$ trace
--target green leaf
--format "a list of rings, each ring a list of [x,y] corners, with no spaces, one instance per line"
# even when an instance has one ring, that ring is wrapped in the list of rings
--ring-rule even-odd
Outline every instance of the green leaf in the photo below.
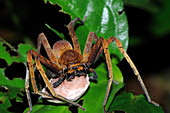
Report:
[[[2,113],[9,113],[8,109],[7,111],[8,107],[12,106],[11,105],[10,100],[6,97],[5,96],[1,97],[2,95],[1,91],[0,94],[1,92],[0,96],[0,100],[2,103],[1,105],[0,103],[0,108]]]
[[[91,82],[88,90],[84,96],[80,99],[78,100],[82,100],[83,98],[83,107],[87,110],[85,111],[78,109],[79,111],[79,113],[101,113],[99,112],[103,111],[103,103],[106,91],[108,80],[108,74],[105,63],[101,63],[95,70],[98,75],[97,83],[93,82]],[[55,112],[64,113],[71,112],[68,110],[68,106],[62,105],[62,104],[44,105],[41,102],[33,106],[33,109],[32,113],[36,113],[38,108],[38,110],[41,110],[42,113],[46,113]],[[113,64],[113,70],[115,70],[114,75],[114,80],[118,82],[118,84],[113,83],[112,86],[110,94],[106,107],[108,109],[109,106],[113,99],[115,95],[124,85],[123,81],[123,77],[119,69],[116,65]],[[28,111],[28,107],[24,112],[26,113]],[[50,111],[48,110],[49,108],[50,110]],[[41,111],[37,111],[39,112]]]
[[[68,109],[68,107],[59,106],[55,105],[47,105],[43,103],[40,101],[39,103],[33,106],[33,109],[31,113],[71,113]],[[24,112],[25,113],[27,113],[29,109],[28,107]]]
[[[47,27],[57,34],[60,38],[65,39],[64,35],[63,34],[58,32],[58,31],[51,27],[47,24],[45,24]]]
[[[18,57],[15,59],[13,60],[17,60],[15,61],[26,63],[27,61],[27,53],[30,49],[34,49],[34,50],[36,49],[26,44],[19,44],[18,49],[19,57]]]
[[[9,91],[5,92],[0,92],[0,98],[5,98],[7,99],[3,102],[5,103],[0,104],[0,109],[7,109],[9,105],[12,105],[8,103],[10,103],[10,102],[8,98],[12,99],[16,98],[18,100],[16,101],[21,101],[21,97],[18,96],[18,94],[19,94],[23,95],[22,94],[21,90],[24,90],[25,89],[24,84],[25,86],[25,80],[24,80],[20,78],[15,78],[11,80],[10,80],[6,77],[4,72],[5,70],[5,68],[0,68],[0,86],[3,87],[4,87]],[[5,60],[7,63],[9,67],[13,62],[21,62],[25,64],[26,64],[27,56],[27,52],[29,49],[33,49],[33,48],[29,46],[24,44],[19,44],[17,52],[15,49],[11,48],[12,46],[6,42],[2,41],[4,42],[0,42],[0,58]],[[2,43],[4,43],[10,47],[12,51],[14,51],[18,53],[18,56],[13,56],[11,57],[9,53],[6,51],[6,47],[2,45],[4,44]],[[9,75],[12,76],[14,75]],[[24,74],[23,76],[25,76]],[[4,107],[5,106],[7,107]]]
[[[5,69],[0,69],[0,78],[1,76],[0,82],[0,86],[6,86],[4,87],[8,88],[8,92],[3,94],[5,94],[5,96],[7,96],[12,99],[13,99],[18,95],[16,94],[21,93],[21,90],[19,89],[24,89],[24,80],[20,79],[21,78],[16,78],[12,80],[9,80],[9,79],[5,77],[4,70]],[[24,74],[23,76],[25,76]]]
[[[49,2],[53,4],[57,4],[62,7],[62,11],[70,15],[72,19],[72,20],[77,17],[79,17],[82,21],[85,16],[87,17],[85,24],[78,27],[77,26],[76,33],[80,44],[81,50],[82,51],[83,51],[88,34],[91,31],[95,32],[98,36],[99,37],[103,37],[106,39],[107,39],[112,36],[114,36],[118,38],[122,43],[125,49],[126,50],[127,50],[128,44],[128,25],[126,15],[124,11],[123,10],[123,4],[121,0],[99,0],[101,1],[95,0],[73,0],[75,1],[69,0],[48,0]],[[119,61],[123,59],[123,56],[119,51],[115,43],[111,43],[109,47],[110,53],[110,54],[114,54],[111,56],[114,56],[114,62],[115,64],[119,62]]]
[[[3,59],[8,59],[6,60],[8,64],[11,64],[12,62],[12,60],[9,53],[6,51],[6,47],[4,47],[2,42],[0,42],[0,58]]]
[[[14,50],[19,53],[19,56],[13,56],[11,57],[9,53],[6,51],[6,47],[4,45],[3,47],[3,42],[0,42],[0,58],[6,60],[7,64],[8,64],[8,66],[12,64],[12,62],[21,62],[26,63],[27,58],[26,60],[28,50],[32,49],[34,48],[30,46],[25,44],[19,44],[18,49],[18,51]]]
[[[131,93],[123,93],[123,94],[116,96],[112,103],[110,108],[109,111],[110,112],[115,111],[113,110],[124,111],[128,113],[145,113],[143,112],[148,113],[164,113],[163,109],[161,108],[163,107],[152,105],[154,104],[149,103],[146,99],[144,95],[141,95],[135,96]]]
[[[20,78],[14,78],[13,80],[9,80],[5,75],[4,73],[5,69],[0,69],[0,86],[4,86],[8,88],[8,92],[4,94],[7,96],[12,99],[18,96],[16,95],[19,93],[21,93],[21,89],[24,89],[24,80],[23,80]],[[23,62],[24,64],[26,63],[27,55],[27,51],[33,47],[31,47],[29,46],[24,44],[20,44],[18,47],[18,51],[15,52],[18,52],[19,56],[13,56],[11,57],[9,53],[6,51],[6,47],[4,47],[2,42],[0,42],[0,54],[1,52],[0,58],[5,60],[7,63],[9,67],[12,63],[13,62]],[[12,74],[11,76],[13,76]],[[25,76],[24,74],[23,76]]]

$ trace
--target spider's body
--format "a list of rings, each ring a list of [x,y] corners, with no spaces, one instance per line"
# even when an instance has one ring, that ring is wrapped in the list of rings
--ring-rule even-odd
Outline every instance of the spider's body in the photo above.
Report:
[[[62,53],[60,59],[59,57],[59,62],[61,65],[70,66],[73,64],[77,64],[81,62],[82,62],[83,57],[81,57],[83,56],[76,51],[72,50],[66,50],[66,51]]]
[[[54,53],[58,59],[58,64],[59,64],[58,66],[62,68],[63,68],[63,73],[61,74],[64,74],[66,76],[67,80],[73,79],[75,76],[76,75],[80,75],[85,74],[85,70],[86,72],[87,70],[86,71],[83,64],[82,60],[83,62],[83,56],[81,54],[74,50],[73,49],[71,45],[68,41],[60,40],[62,41],[58,41],[54,44],[53,49]],[[80,72],[83,71],[84,71],[84,72]],[[56,85],[55,87],[57,87]]]
[[[59,60],[60,61],[58,61],[60,65],[63,65],[68,66],[72,64],[80,63],[81,62],[83,58],[81,54],[74,50],[73,49],[71,45],[68,41],[60,40],[62,41],[58,41],[54,44],[53,49],[54,53]]]
[[[82,56],[81,53],[80,46],[76,35],[74,30],[73,25],[78,21],[84,24],[84,21],[82,21],[78,18],[76,18],[71,22],[69,23],[68,28],[73,44],[73,48],[70,43],[63,40],[57,41],[54,45],[52,50],[50,46],[47,39],[43,33],[40,34],[38,38],[37,51],[29,50],[27,56],[27,63],[28,65],[26,78],[25,83],[25,87],[29,105],[30,108],[29,113],[32,109],[31,100],[29,90],[29,79],[31,79],[32,86],[35,94],[38,94],[49,99],[51,101],[57,102],[59,98],[59,100],[70,103],[71,104],[77,106],[82,109],[85,110],[82,106],[72,101],[76,100],[88,89],[89,83],[89,79],[97,80],[97,75],[94,69],[91,68],[91,66],[98,58],[104,52],[108,69],[108,85],[106,91],[106,93],[103,104],[104,112],[106,113],[105,105],[106,105],[110,90],[113,79],[113,73],[110,55],[109,56],[108,45],[113,41],[115,41],[120,51],[124,56],[130,65],[138,79],[144,91],[149,102],[158,105],[150,99],[148,92],[137,69],[124,49],[120,41],[115,37],[111,37],[106,40],[102,37],[98,38],[94,32],[89,32],[84,50]],[[39,72],[45,82],[46,86],[42,91],[38,91],[36,84],[34,71],[33,66],[33,62],[32,55],[35,59],[36,68]],[[44,70],[42,66],[43,65],[57,76],[50,80],[48,79]],[[40,53],[41,43],[44,47],[50,60],[46,59]],[[93,38],[95,42],[94,46],[92,46]],[[89,76],[88,73],[93,73],[93,76]]]

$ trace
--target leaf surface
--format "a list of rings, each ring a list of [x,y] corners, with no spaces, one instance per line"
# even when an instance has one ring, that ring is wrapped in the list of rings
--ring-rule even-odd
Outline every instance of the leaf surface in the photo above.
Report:
[[[8,112],[10,111],[7,111],[7,109],[11,104],[9,100],[10,99],[14,99],[15,97],[17,101],[21,101],[21,98],[17,95],[20,94],[22,95],[22,92],[20,91],[24,91],[25,87],[24,86],[25,82],[26,81],[20,78],[14,78],[11,80],[10,80],[6,77],[4,72],[5,70],[5,68],[0,68],[0,85],[1,87],[5,87],[7,91],[8,92],[1,92],[0,90],[0,98],[4,100],[2,104],[0,104],[0,109],[1,109],[5,110],[5,108],[7,113]],[[10,55],[7,50],[6,52],[6,48],[7,47],[3,46],[3,42],[0,41],[0,59],[2,59],[6,61],[8,66],[9,66],[14,62],[21,62],[25,64],[26,64],[27,51],[30,49],[32,49],[33,48],[29,46],[24,44],[19,44],[17,52],[16,50],[14,51],[18,53],[18,56],[10,56]],[[12,74],[8,76],[13,76]],[[10,49],[14,50],[13,48]],[[22,75],[25,76],[25,75],[26,74]]]
[[[149,103],[146,99],[144,95],[140,95],[136,96],[131,93],[123,93],[123,94],[116,96],[112,103],[110,108],[109,111],[110,112],[114,111],[115,110],[120,111],[124,111],[128,113],[145,113],[143,112],[148,113],[164,113],[163,109],[161,108],[163,107],[152,105],[154,104]]]

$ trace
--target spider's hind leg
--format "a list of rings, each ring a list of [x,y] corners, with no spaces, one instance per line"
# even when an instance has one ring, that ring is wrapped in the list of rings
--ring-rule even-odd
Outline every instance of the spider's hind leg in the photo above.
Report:
[[[139,82],[147,98],[148,102],[149,102],[157,106],[159,106],[159,104],[151,100],[151,99],[145,85],[136,67],[126,52],[123,47],[120,41],[115,37],[109,37],[112,38],[116,43],[116,44],[120,51],[122,53],[129,64],[134,72],[135,76],[136,75]]]
[[[106,108],[105,107],[107,102],[111,87],[113,80],[113,72],[112,67],[111,60],[108,48],[108,44],[106,40],[102,37],[101,38],[102,42],[103,46],[102,46],[104,50],[104,53],[106,58],[107,68],[108,66],[109,78],[107,88],[104,101],[103,103],[104,113],[106,113]]]

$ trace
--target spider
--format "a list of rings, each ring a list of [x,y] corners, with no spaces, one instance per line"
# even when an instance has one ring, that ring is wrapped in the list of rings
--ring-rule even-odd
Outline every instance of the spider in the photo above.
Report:
[[[88,88],[89,84],[89,79],[96,80],[98,76],[97,75],[94,69],[90,68],[90,67],[99,57],[103,52],[105,56],[108,69],[109,76],[108,83],[104,100],[103,105],[104,113],[106,113],[105,105],[106,105],[110,90],[112,82],[114,82],[113,77],[113,73],[110,55],[109,54],[108,46],[111,42],[115,41],[117,46],[122,54],[123,54],[127,61],[130,65],[140,84],[147,98],[148,102],[158,106],[157,102],[152,101],[140,75],[134,64],[124,49],[120,41],[115,37],[111,37],[106,40],[102,37],[98,38],[94,32],[89,32],[86,43],[85,48],[82,56],[81,53],[80,46],[76,35],[74,29],[73,25],[78,21],[82,24],[84,24],[85,20],[81,20],[77,17],[67,25],[73,44],[73,48],[68,41],[61,40],[56,42],[53,46],[52,50],[50,46],[46,37],[43,32],[39,34],[37,41],[37,52],[32,49],[28,51],[27,58],[27,71],[25,83],[25,88],[29,106],[29,112],[33,111],[32,110],[32,106],[30,94],[29,89],[29,81],[30,77],[34,93],[40,95],[45,98],[49,100],[57,103],[63,101],[78,107],[85,110],[82,106],[75,102],[74,101],[78,99]],[[39,72],[45,82],[46,86],[42,91],[39,91],[36,85],[34,70],[33,58],[34,56],[35,62],[35,67]],[[49,80],[44,71],[42,65],[44,66],[54,74],[53,78]],[[48,56],[50,60],[47,59],[40,54],[41,43],[43,45]],[[93,39],[95,43],[93,47],[92,46]],[[94,75],[89,76],[88,73],[92,73]]]

